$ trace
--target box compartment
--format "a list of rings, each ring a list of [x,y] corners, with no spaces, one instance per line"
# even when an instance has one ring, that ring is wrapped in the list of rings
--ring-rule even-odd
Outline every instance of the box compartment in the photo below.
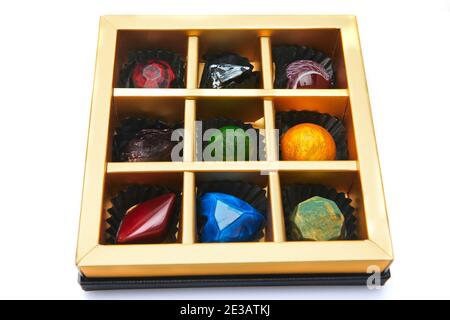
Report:
[[[334,188],[338,193],[341,192],[345,193],[348,198],[352,199],[351,206],[355,208],[354,214],[357,219],[357,230],[358,240],[367,240],[367,228],[365,216],[364,204],[362,200],[362,193],[360,179],[358,172],[346,172],[340,171],[318,172],[314,171],[308,172],[285,172],[281,171],[279,174],[281,187],[293,184],[318,184]],[[348,242],[352,240],[344,240]],[[283,218],[285,214],[283,211]]]
[[[273,241],[273,236],[272,217],[273,213],[271,209],[270,200],[270,193],[268,179],[268,175],[262,175],[261,172],[248,171],[246,172],[242,171],[240,172],[197,172],[195,176],[196,185],[196,189],[199,184],[207,182],[218,181],[240,181],[249,183],[257,185],[266,191],[267,202],[266,225],[264,231],[264,237],[259,242],[269,242]],[[238,246],[241,243],[229,243],[229,245],[234,245]],[[200,244],[197,233],[196,231],[197,237],[196,242]],[[196,214],[198,214],[198,210],[196,207],[195,210]]]
[[[257,30],[205,30],[199,33],[199,47],[198,80],[197,86],[200,86],[200,82],[205,65],[204,54],[230,53],[235,53],[247,58],[254,67],[253,71],[261,71],[261,55],[259,34]],[[259,82],[259,89],[263,86],[262,76]]]
[[[162,172],[140,173],[130,173],[124,172],[122,173],[107,174],[104,194],[103,207],[103,212],[100,237],[100,244],[106,245],[105,236],[108,225],[106,221],[110,216],[107,211],[112,205],[110,200],[122,190],[131,185],[164,186],[174,191],[181,193],[181,197],[183,197],[182,191],[183,189],[183,172]],[[179,225],[178,227],[177,242],[180,243],[182,238],[182,232],[183,208],[181,208]],[[108,246],[115,246],[117,245],[112,245],[108,244]],[[128,246],[126,245],[118,245],[121,246]]]
[[[277,97],[273,100],[275,112],[300,111],[311,111],[329,114],[336,117],[342,121],[347,131],[347,141],[349,156],[348,160],[358,160],[357,153],[353,120],[351,106],[348,97],[343,96],[341,97],[326,96],[316,97],[306,97],[300,96],[298,97]]]
[[[291,30],[275,30],[270,34],[272,47],[283,45],[304,45],[323,52],[333,60],[336,72],[336,89],[343,89],[347,88],[347,80],[345,62],[343,54],[342,39],[340,29],[335,29],[332,28],[328,29],[313,29]],[[276,67],[273,65],[274,71]]]
[[[187,56],[188,36],[186,32],[182,31],[154,30],[118,30],[117,35],[116,56],[114,70],[114,87],[119,87],[119,77],[121,68],[123,64],[127,63],[128,59],[128,55],[130,51],[147,50],[163,49],[172,51],[178,54],[182,58],[187,62]]]
[[[196,101],[196,125],[200,124],[198,122],[221,118],[240,120],[245,124],[249,124],[256,129],[261,129],[260,134],[263,140],[265,133],[265,122],[263,101],[258,98],[229,98],[225,99],[200,99]],[[196,129],[197,162],[201,160],[201,142],[203,138],[198,136],[202,132],[198,126]],[[266,159],[265,150],[260,153],[261,160]],[[265,149],[265,145],[261,146]]]
[[[147,119],[159,120],[167,123],[171,125],[180,124],[184,123],[185,111],[185,104],[184,99],[165,97],[156,97],[153,99],[149,99],[141,97],[137,98],[125,97],[116,98],[113,100],[110,118],[108,141],[108,148],[107,161],[112,162],[112,148],[114,133],[116,129],[120,125],[122,120],[129,117]]]

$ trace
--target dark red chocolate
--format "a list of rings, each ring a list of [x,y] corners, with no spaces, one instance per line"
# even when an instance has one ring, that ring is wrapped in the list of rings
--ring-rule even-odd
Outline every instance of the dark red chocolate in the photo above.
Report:
[[[134,87],[139,88],[170,88],[172,84],[176,77],[171,67],[167,62],[162,60],[151,59],[144,63],[138,63],[133,70],[132,75],[132,79]]]
[[[176,197],[174,193],[168,193],[163,195],[146,201],[131,209],[125,216],[119,228],[117,235],[117,243],[120,244],[145,243],[161,243],[165,238],[169,229],[170,216],[172,215]]]

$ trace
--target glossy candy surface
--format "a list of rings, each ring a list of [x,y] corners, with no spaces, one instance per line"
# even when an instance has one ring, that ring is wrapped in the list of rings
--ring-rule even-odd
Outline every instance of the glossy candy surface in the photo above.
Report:
[[[290,223],[291,230],[287,230],[289,231],[293,240],[302,240],[325,241],[339,239],[342,233],[344,222],[344,216],[334,201],[317,196],[315,196],[304,201],[298,204],[288,218]]]
[[[172,83],[176,77],[171,67],[167,62],[162,60],[151,59],[144,63],[140,63],[136,65],[132,72],[132,81],[135,88],[170,88]]]
[[[223,145],[223,149],[222,153],[223,157],[223,161],[235,161],[239,160],[244,161],[244,160],[248,161],[250,159],[250,155],[253,155],[256,148],[251,145],[251,141],[250,137],[245,130],[237,126],[230,125],[228,126],[224,126],[220,128],[220,134],[213,135],[211,138],[210,143],[214,142]]]
[[[172,150],[176,143],[177,142],[171,141],[172,131],[171,129],[143,129],[136,134],[135,138],[129,141],[121,154],[121,161],[138,162],[167,161],[171,161],[171,156]]]
[[[246,202],[234,196],[228,194],[212,192],[201,195],[200,202],[200,214],[205,220],[202,230],[201,237],[201,242],[243,242],[255,240],[265,224],[265,218],[261,213]]]
[[[200,88],[212,88],[216,89],[227,88],[257,88],[259,81],[259,72],[253,72],[254,67],[247,58],[235,53],[219,53],[217,54],[208,54],[203,57],[205,60],[205,65],[200,83]]]
[[[331,87],[331,79],[327,72],[321,64],[311,60],[298,60],[293,62],[287,66],[286,70],[288,81],[287,88],[292,89],[302,88],[307,89],[327,89]]]
[[[308,123],[303,123],[292,127],[281,137],[281,151],[283,160],[298,161],[307,161],[334,160],[336,157],[336,144],[333,138],[329,132],[319,125]]]
[[[138,243],[159,243],[163,241],[167,234],[169,227],[170,218],[173,213],[173,210],[176,198],[175,193],[168,193],[163,195],[146,201],[132,208],[125,216],[119,228],[117,236],[117,244]]]
[[[212,64],[209,70],[212,83],[212,88],[217,89],[225,87],[227,82],[228,82],[243,75],[245,72],[251,71],[250,67],[246,66],[241,66],[229,64]]]

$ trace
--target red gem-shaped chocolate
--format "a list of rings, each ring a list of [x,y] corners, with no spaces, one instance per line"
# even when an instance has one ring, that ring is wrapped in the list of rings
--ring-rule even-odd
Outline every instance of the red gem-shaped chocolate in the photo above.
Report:
[[[161,243],[165,238],[169,228],[169,221],[173,211],[176,198],[175,193],[168,193],[163,195],[146,201],[138,205],[129,211],[125,216],[119,228],[117,235],[117,244],[142,243]]]
[[[294,89],[300,88],[317,89],[326,89],[330,88],[331,84],[331,78],[324,68],[321,64],[311,60],[298,60],[288,65],[286,70],[288,81],[287,88]]]
[[[139,88],[169,88],[176,77],[170,65],[166,61],[160,60],[151,59],[145,63],[141,63],[137,64],[133,71],[132,75],[132,79],[134,87]]]

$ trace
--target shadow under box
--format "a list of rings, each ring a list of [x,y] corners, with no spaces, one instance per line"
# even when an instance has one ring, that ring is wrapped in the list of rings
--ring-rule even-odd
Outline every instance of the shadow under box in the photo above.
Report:
[[[262,99],[246,98],[225,98],[223,99],[199,99],[196,103],[196,120],[198,126],[198,122],[205,123],[217,119],[228,119],[240,121],[245,124],[249,124],[254,128],[264,130],[264,108]],[[197,161],[202,161],[202,149],[204,145],[202,134],[199,127],[196,127],[196,147]],[[263,149],[259,154],[259,160],[264,160],[266,157],[263,132],[260,132],[260,138],[263,142],[259,144]]]
[[[367,240],[367,229],[362,191],[359,173],[357,172],[343,172],[339,171],[319,172],[284,172],[282,171],[279,173],[280,177],[281,190],[288,185],[297,184],[318,184],[333,188],[338,192],[342,192],[353,201],[349,204],[356,209],[353,214],[356,219],[356,235],[358,240]],[[285,217],[289,213],[284,212]]]
[[[263,175],[259,172],[198,172],[195,174],[196,194],[196,205],[197,207],[199,186],[200,186],[214,182],[221,182],[225,181],[230,182],[242,182],[256,185],[266,191],[267,207],[265,216],[266,220],[266,224],[262,236],[259,240],[259,242],[269,242],[273,241],[272,213],[270,203],[269,196],[268,177],[267,175]],[[197,230],[197,237],[196,241],[201,244],[199,232],[200,227],[199,210],[198,206],[194,212],[196,212]],[[244,195],[245,194],[241,194],[237,197],[241,198],[246,196]],[[238,242],[234,242],[234,244],[239,244]]]
[[[180,193],[182,198],[183,182],[183,172],[157,172],[135,173],[128,173],[125,172],[121,173],[108,174],[105,180],[105,185],[103,199],[103,215],[101,232],[100,237],[100,244],[107,244],[106,239],[106,231],[109,225],[106,221],[110,216],[107,210],[112,207],[111,199],[117,195],[121,191],[132,185],[153,186],[157,186],[164,187],[172,191]],[[182,227],[181,223],[183,214],[183,208],[181,208],[178,224],[178,231],[176,237],[176,242],[181,243],[181,233]]]
[[[198,80],[197,84],[199,88],[205,64],[204,54],[235,53],[243,57],[247,58],[254,67],[253,71],[261,72],[261,57],[260,42],[258,30],[205,30],[200,33],[199,38],[199,59]],[[262,75],[260,72],[259,79],[259,84],[258,88],[262,88]]]
[[[304,30],[275,30],[270,33],[272,50],[275,46],[288,45],[302,45],[321,51],[331,58],[334,64],[336,75],[336,89],[343,89],[347,88],[347,80],[344,57],[343,55],[341,34],[339,29],[306,29]],[[273,80],[275,80],[275,66],[273,63]]]
[[[119,30],[117,36],[117,40],[113,82],[115,87],[119,87],[120,71],[122,67],[128,60],[129,53],[134,51],[145,50],[153,50],[160,49],[172,51],[177,54],[186,62],[187,60],[187,52],[188,38],[187,31],[148,30]]]
[[[274,99],[274,104],[275,112],[302,111],[311,111],[329,114],[336,117],[342,121],[346,129],[347,133],[348,160],[357,160],[357,152],[355,138],[353,121],[350,103],[348,97],[339,97],[278,97]]]
[[[108,149],[108,153],[107,157],[108,161],[112,162],[112,149],[115,130],[120,126],[122,120],[130,117],[154,120],[159,120],[167,123],[170,125],[180,126],[184,123],[185,104],[185,100],[181,98],[161,97],[157,97],[150,99],[143,97],[115,97],[113,101],[110,119],[110,127]]]

